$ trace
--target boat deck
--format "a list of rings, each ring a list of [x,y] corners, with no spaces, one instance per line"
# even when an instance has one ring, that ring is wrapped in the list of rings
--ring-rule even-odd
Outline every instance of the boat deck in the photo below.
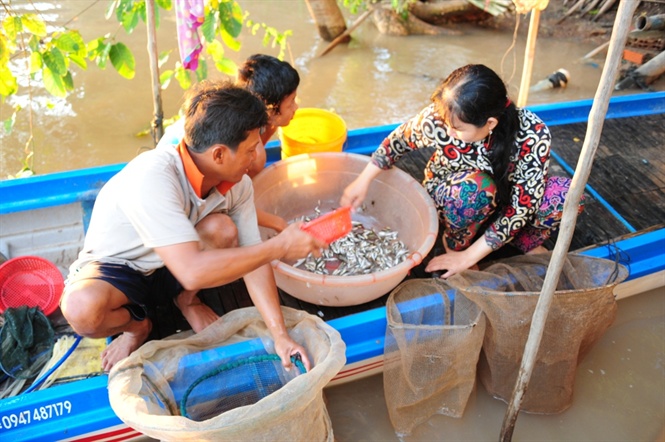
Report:
[[[609,243],[637,232],[652,229],[665,223],[665,158],[662,154],[665,150],[665,114],[606,120],[595,158],[586,193],[585,211],[579,216],[570,249],[575,250],[598,244]],[[550,127],[553,135],[553,156],[549,174],[572,176],[583,144],[587,123],[578,123]],[[222,287],[204,290],[201,294],[202,298],[220,315],[232,310],[253,305],[242,279]],[[306,303],[280,291],[282,305],[305,310],[326,320],[334,319],[385,305],[388,294],[372,302],[350,307],[328,307]],[[181,330],[188,330],[189,326],[178,310],[170,303],[160,308],[160,318],[170,318],[154,325],[152,339],[160,339]],[[397,165],[420,181],[424,165],[429,157],[428,151],[416,151]],[[410,277],[427,277],[422,265],[412,270]],[[551,239],[546,245],[551,250],[555,244]],[[488,257],[494,259],[501,257],[501,253]],[[508,250],[502,252],[506,257],[512,252]]]

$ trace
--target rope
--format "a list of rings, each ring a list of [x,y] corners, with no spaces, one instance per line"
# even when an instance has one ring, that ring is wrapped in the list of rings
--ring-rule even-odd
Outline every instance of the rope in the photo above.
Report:
[[[192,391],[197,385],[206,380],[225,372],[244,365],[268,361],[278,361],[282,359],[276,354],[267,354],[269,355],[254,356],[225,364],[214,369],[198,378],[189,386],[180,402],[180,412],[182,416],[189,418],[189,415],[186,410],[186,403],[189,396]],[[298,352],[295,356],[291,356],[291,362],[299,369],[301,373],[307,373],[301,359],[301,356]]]
[[[80,342],[82,338],[81,336],[77,335],[75,341],[66,353],[42,376],[38,379],[34,381],[32,385],[27,389],[26,389],[24,393],[29,393],[36,389],[39,385],[47,379],[54,371],[58,369],[61,365],[72,353],[76,348]]]
[[[625,265],[628,269],[629,274],[631,273],[630,264],[630,256],[623,250],[619,247],[613,239],[609,239],[606,245],[608,251],[608,255],[610,259],[614,261],[615,265],[614,269],[608,277],[606,284],[614,282],[619,275],[619,265],[621,264]]]

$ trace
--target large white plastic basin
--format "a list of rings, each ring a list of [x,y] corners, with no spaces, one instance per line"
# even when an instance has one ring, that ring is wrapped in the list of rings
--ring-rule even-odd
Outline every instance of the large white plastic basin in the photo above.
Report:
[[[320,275],[293,267],[290,262],[272,261],[277,286],[287,293],[301,300],[315,304],[329,306],[345,306],[356,305],[371,301],[391,291],[406,277],[410,269],[420,263],[434,245],[438,230],[438,219],[433,202],[420,183],[405,172],[397,168],[382,172],[372,183],[365,201],[365,210],[353,214],[354,219],[363,221],[365,225],[377,229],[388,227],[398,232],[399,239],[408,247],[410,254],[404,262],[389,269],[365,275],[349,276]],[[257,208],[280,216],[288,221],[313,215],[316,206],[324,213],[337,208],[344,188],[356,178],[370,160],[368,156],[339,152],[328,152],[298,155],[272,164],[254,178],[255,201]],[[261,233],[264,240],[276,234],[273,230],[261,228]]]

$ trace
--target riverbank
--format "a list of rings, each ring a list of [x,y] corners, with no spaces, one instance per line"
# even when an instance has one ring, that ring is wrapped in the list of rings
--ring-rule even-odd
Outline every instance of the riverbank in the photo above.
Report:
[[[578,11],[566,17],[566,12],[578,1],[562,0],[550,0],[547,7],[541,12],[538,38],[550,38],[567,41],[576,41],[582,43],[592,43],[599,46],[610,40],[612,30],[618,9],[618,2],[611,8],[596,19],[593,13],[582,14]],[[642,15],[649,16],[661,14],[665,14],[665,3],[661,0],[642,0],[636,10],[634,17]],[[490,20],[486,25],[507,32],[514,32],[516,20],[515,14]],[[520,16],[518,35],[526,35],[529,27],[529,16]]]

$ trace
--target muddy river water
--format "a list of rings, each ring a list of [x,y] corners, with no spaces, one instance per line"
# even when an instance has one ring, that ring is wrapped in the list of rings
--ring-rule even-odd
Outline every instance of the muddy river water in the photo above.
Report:
[[[240,0],[254,21],[267,23],[281,31],[292,30],[285,59],[297,68],[301,76],[299,94],[301,107],[315,107],[334,110],[345,120],[348,129],[400,122],[417,112],[428,102],[429,96],[439,81],[457,67],[469,63],[483,63],[498,71],[509,85],[512,98],[516,100],[520,83],[526,36],[519,36],[514,43],[512,33],[465,26],[461,36],[424,36],[394,37],[380,34],[369,20],[355,30],[351,44],[338,46],[325,57],[318,56],[329,44],[321,39],[303,0],[276,0],[270,1]],[[136,77],[130,81],[119,76],[110,65],[103,71],[91,63],[86,71],[75,68],[75,89],[66,100],[51,97],[38,87],[32,87],[32,98],[40,106],[34,110],[32,118],[33,150],[33,169],[37,174],[108,164],[127,162],[143,149],[152,146],[150,138],[135,135],[148,128],[152,115],[152,94],[147,52],[145,24],[139,25],[133,34],[127,35],[114,19],[104,19],[107,1],[66,0],[57,2],[40,2],[12,1],[15,11],[31,11],[37,6],[44,20],[53,25],[60,25],[73,20],[68,26],[81,32],[86,41],[110,33],[131,48],[136,58]],[[593,63],[583,63],[578,60],[596,47],[583,42],[557,41],[540,38],[537,43],[532,79],[534,84],[560,68],[566,68],[572,76],[567,89],[551,90],[529,94],[528,105],[594,97],[604,58],[595,59]],[[21,168],[30,131],[28,112],[28,88],[23,88],[21,94],[0,105],[0,120],[11,117],[10,105],[19,104],[23,107],[13,133],[0,135],[0,178],[15,173]],[[172,68],[178,55],[174,14],[163,14],[158,33],[158,52],[172,50],[170,61],[164,68]],[[262,52],[277,56],[279,50],[262,44],[261,38],[244,31],[241,36],[242,47],[237,53],[227,49],[226,54],[238,63],[253,53]],[[175,115],[182,101],[182,91],[174,81],[163,94],[165,117]],[[528,27],[528,19],[522,18],[520,28]],[[216,71],[211,76],[222,76]]]

